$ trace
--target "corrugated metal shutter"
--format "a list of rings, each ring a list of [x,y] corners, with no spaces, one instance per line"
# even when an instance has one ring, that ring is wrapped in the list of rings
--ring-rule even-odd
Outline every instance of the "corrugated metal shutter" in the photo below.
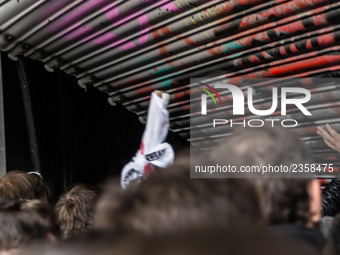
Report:
[[[0,49],[8,53],[9,57],[14,60],[19,56],[29,57],[43,62],[47,70],[59,69],[77,77],[80,87],[93,86],[108,94],[110,104],[121,103],[144,119],[146,114],[150,92],[156,89],[163,90],[171,94],[171,102],[169,108],[171,115],[171,128],[185,137],[189,139],[189,90],[190,78],[217,75],[225,75],[230,78],[241,77],[252,77],[257,78],[283,76],[295,76],[302,77],[317,76],[324,77],[338,74],[340,67],[340,2],[321,0],[231,0],[227,1],[183,0],[168,1],[142,0],[117,1],[107,0],[0,0]],[[303,131],[307,142],[323,160],[328,159],[338,162],[335,153],[330,151],[315,134],[315,123],[311,123]],[[315,114],[320,114],[327,120],[337,124],[340,112],[338,107],[339,91],[331,88],[319,92],[321,98],[331,99],[333,111],[328,111],[324,108],[315,110]]]

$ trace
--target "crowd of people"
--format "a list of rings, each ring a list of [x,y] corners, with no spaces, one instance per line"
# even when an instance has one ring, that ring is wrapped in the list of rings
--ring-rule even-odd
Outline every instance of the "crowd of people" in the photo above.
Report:
[[[217,254],[260,255],[314,254],[335,255],[340,254],[340,180],[334,179],[325,189],[321,190],[320,182],[312,177],[298,178],[190,178],[190,159],[188,153],[182,153],[171,166],[160,170],[153,166],[153,171],[146,176],[144,170],[148,168],[149,160],[141,161],[142,170],[138,174],[144,178],[132,178],[131,162],[123,172],[124,178],[120,180],[113,178],[103,185],[100,193],[96,187],[82,183],[72,185],[63,192],[53,207],[49,202],[50,190],[38,172],[10,171],[0,179],[0,255],[9,254],[83,255],[92,254],[104,255],[109,254],[131,255],[146,254],[175,254],[184,255]],[[309,150],[291,130],[280,128],[263,127],[255,129],[240,128],[224,142],[199,158],[206,161],[217,162],[229,162],[236,166],[242,164],[256,165],[269,164],[276,165],[294,162],[312,163],[313,159]],[[322,136],[326,144],[340,153],[340,135],[327,124],[324,128],[318,126],[317,133]],[[146,155],[144,146],[137,154],[136,158]],[[161,144],[165,149],[169,145]],[[150,147],[158,147],[156,143]]]
[[[189,155],[181,155],[172,166],[164,170],[156,171],[141,182],[133,183],[126,189],[122,189],[119,180],[113,179],[108,181],[100,195],[96,188],[86,184],[75,184],[65,190],[60,196],[54,207],[48,201],[50,190],[40,175],[34,172],[10,171],[0,179],[0,254],[151,254],[253,254],[340,254],[340,240],[338,236],[340,228],[340,217],[337,210],[339,206],[338,193],[333,197],[336,189],[326,189],[321,192],[319,181],[312,178],[298,179],[285,178],[265,179],[227,179],[223,178],[209,179],[189,179]],[[262,128],[250,130],[241,129],[218,148],[210,153],[211,160],[228,159],[235,164],[239,162],[250,162],[251,164],[276,163],[299,160],[306,162],[312,162],[311,154],[294,133],[286,129]],[[332,128],[328,125],[326,130],[319,128],[324,132],[330,135]],[[332,183],[330,185],[338,188],[336,184]]]

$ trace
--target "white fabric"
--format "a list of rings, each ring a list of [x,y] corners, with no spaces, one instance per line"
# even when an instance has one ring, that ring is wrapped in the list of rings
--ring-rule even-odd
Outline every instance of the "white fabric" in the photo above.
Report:
[[[155,166],[163,168],[165,168],[172,164],[174,160],[174,154],[172,146],[168,143],[164,142],[154,147],[154,149],[149,153],[145,155],[145,159],[150,163]]]
[[[167,108],[167,101],[162,99],[153,92],[151,96],[148,112],[146,126],[143,134],[140,148],[130,162],[123,167],[121,175],[121,184],[122,188],[126,188],[132,181],[140,181],[154,170],[154,166],[164,168],[172,164],[174,159],[174,152],[172,146],[167,143],[163,143],[168,133],[169,127],[169,114]]]

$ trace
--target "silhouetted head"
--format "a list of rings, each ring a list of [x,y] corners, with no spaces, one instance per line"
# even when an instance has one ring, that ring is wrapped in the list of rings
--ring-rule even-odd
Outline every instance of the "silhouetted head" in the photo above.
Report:
[[[75,184],[66,189],[59,198],[56,204],[55,209],[57,222],[60,227],[61,233],[63,238],[71,237],[79,233],[87,230],[92,228],[93,224],[93,220],[96,200],[98,195],[96,189],[90,185],[84,184]]]

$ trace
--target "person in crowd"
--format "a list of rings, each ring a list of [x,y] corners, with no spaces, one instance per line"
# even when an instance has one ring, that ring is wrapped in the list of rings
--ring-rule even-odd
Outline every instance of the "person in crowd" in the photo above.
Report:
[[[325,239],[328,236],[329,232],[334,220],[334,217],[330,216],[323,216],[320,221],[320,230],[322,233]]]
[[[244,228],[216,229],[211,227],[209,228],[204,228],[200,231],[192,230],[188,230],[175,233],[166,233],[148,236],[148,235],[139,234],[108,232],[95,232],[87,234],[70,242],[65,242],[55,246],[47,245],[32,247],[24,252],[18,254],[31,255],[39,254],[44,255],[60,254],[67,255],[93,255],[91,254],[106,255],[116,254],[123,255],[169,255],[173,254],[180,255],[223,255],[227,254],[248,255],[288,255],[316,255],[315,251],[312,250],[295,242],[291,242],[273,237],[261,231],[252,229]]]
[[[0,254],[11,254],[28,246],[36,242],[42,241],[57,242],[57,225],[55,224],[54,217],[53,207],[47,203],[40,200],[22,201],[24,200],[19,201],[11,200],[1,206],[0,211]]]
[[[316,227],[321,217],[321,190],[319,181],[311,178],[310,173],[305,173],[305,176],[297,176],[300,178],[294,178],[294,174],[275,173],[266,178],[264,177],[256,180],[259,190],[264,216],[270,232],[288,238],[294,238],[302,243],[311,247],[320,254],[324,245],[324,240],[322,234]],[[252,166],[269,165],[275,166],[295,164],[308,164],[312,163],[312,156],[308,148],[302,143],[297,135],[290,130],[282,128],[264,127],[259,128],[238,129],[223,143],[211,154],[212,161],[222,164],[231,164],[239,168],[242,165]]]
[[[322,211],[324,216],[334,216],[340,212],[340,178],[335,178],[323,189],[322,196]],[[324,128],[320,126],[317,127],[317,134],[321,136],[326,144],[331,148],[340,153],[340,134],[336,131],[327,123]]]
[[[112,229],[118,231],[127,231],[151,235],[157,233],[176,233],[184,230],[208,226],[217,228],[224,227],[229,227],[233,225],[245,225],[262,226],[262,217],[259,198],[256,193],[256,189],[255,184],[251,181],[235,179],[190,179],[187,164],[180,166],[177,163],[165,171],[160,171],[150,175],[147,179],[135,186],[127,189],[120,192],[117,183],[110,182],[103,194],[99,200],[96,211],[95,224],[96,229]]]
[[[340,214],[337,214],[333,219],[329,230],[326,239],[326,245],[324,250],[323,255],[336,255],[340,254]]]
[[[63,192],[56,203],[55,208],[56,219],[61,231],[61,236],[65,239],[86,231],[93,227],[93,221],[96,201],[98,196],[97,190],[93,186],[81,183],[80,184],[76,184],[69,187]]]
[[[27,172],[15,170],[9,172],[0,179],[0,200],[11,199],[26,199],[30,200],[35,199],[39,199],[47,203],[50,195],[50,191],[48,187],[45,183],[41,176],[39,172]]]
[[[324,237],[318,228],[318,224],[321,218],[321,203],[320,186],[317,180],[297,179],[273,179],[267,180],[263,179],[259,181],[260,193],[262,193],[263,197],[264,212],[267,217],[270,232],[284,238],[299,240],[303,244],[313,247],[320,255],[325,245]]]

